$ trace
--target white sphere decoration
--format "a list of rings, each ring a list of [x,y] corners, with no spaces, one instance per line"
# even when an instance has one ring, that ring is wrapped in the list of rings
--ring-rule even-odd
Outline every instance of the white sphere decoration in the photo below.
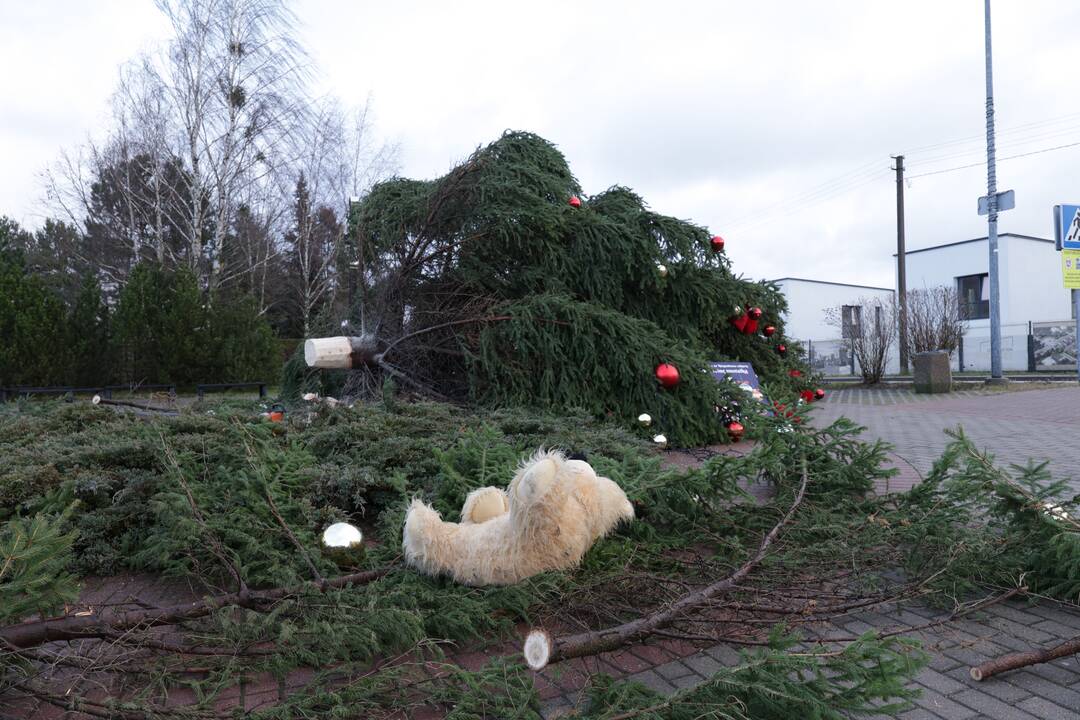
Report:
[[[350,523],[340,522],[331,525],[325,529],[322,538],[322,554],[340,567],[357,567],[363,563],[365,556],[365,548],[361,531]]]
[[[667,277],[668,273],[668,268],[663,264],[657,264],[657,271],[660,277]]]
[[[360,530],[351,524],[343,522],[339,522],[331,525],[326,528],[323,534],[322,541],[324,546],[328,548],[346,548],[362,543],[362,534]]]
[[[643,413],[638,416],[637,420],[642,427],[649,427],[652,422],[651,416],[647,413]]]

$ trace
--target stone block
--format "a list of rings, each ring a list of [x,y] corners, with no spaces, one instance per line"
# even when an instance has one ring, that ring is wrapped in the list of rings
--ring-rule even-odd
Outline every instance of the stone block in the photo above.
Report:
[[[913,357],[913,371],[914,389],[916,393],[946,393],[951,392],[952,379],[948,353],[942,351],[918,352]]]

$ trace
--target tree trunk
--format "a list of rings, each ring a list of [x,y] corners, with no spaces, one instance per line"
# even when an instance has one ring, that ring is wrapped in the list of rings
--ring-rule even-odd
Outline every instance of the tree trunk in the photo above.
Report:
[[[391,568],[384,568],[339,577],[320,582],[315,581],[288,588],[279,588],[263,591],[245,591],[167,607],[135,610],[116,610],[108,608],[85,615],[69,615],[27,622],[0,628],[0,645],[22,649],[36,647],[49,642],[108,637],[137,628],[171,625],[203,617],[220,608],[232,605],[260,611],[269,603],[312,590],[322,591],[353,585],[367,584],[387,574]]]
[[[980,681],[998,674],[1023,667],[1047,662],[1080,653],[1080,636],[1051,648],[1012,653],[983,663],[970,669],[970,675],[975,681]]]

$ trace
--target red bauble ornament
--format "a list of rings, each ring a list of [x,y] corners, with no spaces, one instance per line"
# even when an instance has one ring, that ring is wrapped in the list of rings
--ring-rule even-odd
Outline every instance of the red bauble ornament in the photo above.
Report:
[[[781,356],[785,356],[787,351],[786,345],[782,344],[776,346],[777,353],[781,355]]]
[[[712,237],[710,241],[711,247],[713,251],[718,253],[724,251],[725,241],[721,236],[717,235]]]
[[[825,396],[825,390],[819,388],[814,391],[813,395],[816,400],[822,400]]]
[[[765,337],[770,337],[774,334],[776,329],[774,326],[768,325],[762,331]]]
[[[804,401],[808,402],[812,402],[814,398],[814,393],[809,390],[804,390],[800,392],[800,396]]]
[[[762,312],[761,308],[755,306],[748,309],[748,313],[752,319],[757,320],[761,318]]]
[[[656,378],[662,386],[669,389],[675,387],[680,381],[679,371],[673,364],[667,363],[661,363],[656,367],[655,372]]]
[[[733,441],[736,442],[742,438],[744,431],[744,426],[737,421],[732,421],[727,425],[727,429]]]
[[[575,196],[571,196],[569,200],[569,205],[575,208],[579,208],[582,204],[580,199]]]
[[[801,377],[802,373],[797,369],[793,369],[789,371],[789,376],[793,378],[796,378]]]

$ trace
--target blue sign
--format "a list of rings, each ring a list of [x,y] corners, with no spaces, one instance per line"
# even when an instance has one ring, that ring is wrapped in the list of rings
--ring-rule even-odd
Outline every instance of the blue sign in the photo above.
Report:
[[[758,400],[764,402],[765,398],[761,392],[757,375],[750,363],[740,362],[711,362],[710,367],[712,376],[719,381],[730,379]]]
[[[1054,207],[1055,237],[1056,246],[1058,250],[1068,249],[1080,250],[1080,205],[1060,205]]]

